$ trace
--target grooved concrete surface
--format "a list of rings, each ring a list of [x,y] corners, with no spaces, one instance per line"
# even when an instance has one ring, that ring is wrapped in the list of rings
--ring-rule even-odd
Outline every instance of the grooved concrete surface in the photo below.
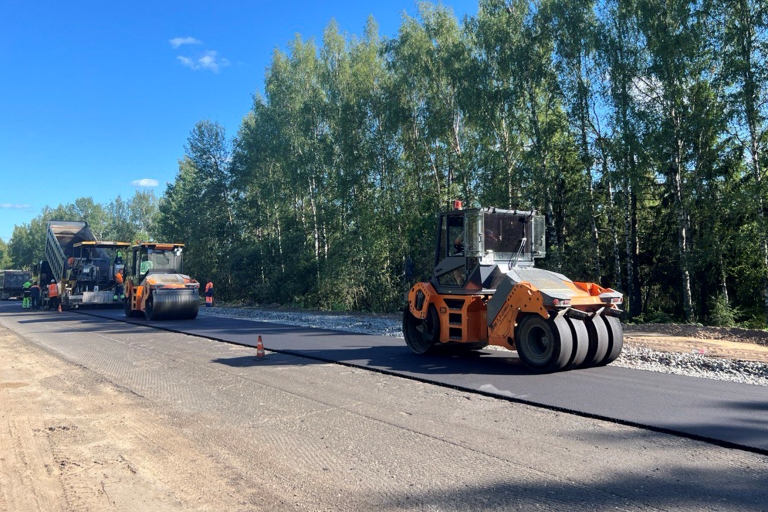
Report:
[[[411,353],[402,339],[322,330],[240,320],[199,316],[196,320],[155,322],[153,326],[254,346],[258,334],[263,335],[266,347],[288,353],[379,370],[468,390],[472,390],[554,408],[653,428],[661,431],[681,433],[699,439],[706,439],[768,453],[768,391],[765,387],[608,366],[544,375],[532,375],[511,352],[483,351],[461,355],[419,356]],[[87,314],[125,320],[122,310],[89,310]],[[130,319],[138,324],[148,324],[143,320]]]
[[[164,422],[177,428],[201,448],[197,456],[213,460],[226,473],[231,492],[241,495],[242,510],[669,510],[764,510],[768,499],[768,457],[605,422],[537,408],[350,367],[329,364],[292,355],[271,353],[263,360],[256,360],[254,349],[213,342],[207,339],[69,313],[21,313],[0,306],[0,323],[32,343],[103,377],[123,392],[140,395],[148,408],[162,412]]]

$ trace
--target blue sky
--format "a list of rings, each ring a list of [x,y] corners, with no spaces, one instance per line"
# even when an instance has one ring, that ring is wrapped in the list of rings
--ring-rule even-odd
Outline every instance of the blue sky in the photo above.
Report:
[[[342,32],[361,35],[369,14],[377,20],[381,36],[395,37],[404,13],[415,17],[418,11],[414,0],[365,1],[338,0],[333,2],[288,0],[277,2],[251,1],[168,1],[164,0],[124,2],[0,0],[0,233],[0,238],[8,242],[16,225],[27,223],[40,214],[43,207],[73,202],[77,197],[90,197],[105,205],[120,195],[129,199],[141,186],[149,186],[159,198],[168,182],[174,179],[187,137],[196,122],[207,118],[222,124],[230,137],[236,134],[242,118],[251,106],[253,93],[263,89],[264,72],[275,48],[285,49],[297,33],[305,39],[321,39],[324,28],[335,18]],[[452,8],[459,18],[477,13],[477,0],[446,0],[441,3]]]

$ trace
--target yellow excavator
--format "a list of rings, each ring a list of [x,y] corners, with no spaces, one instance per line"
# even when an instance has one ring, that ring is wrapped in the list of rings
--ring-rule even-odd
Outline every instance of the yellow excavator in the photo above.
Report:
[[[145,316],[146,320],[173,319],[196,319],[199,309],[199,283],[187,275],[183,274],[183,261],[182,257],[184,244],[171,243],[140,242],[132,246],[126,270],[124,289],[125,297],[124,301],[125,315],[129,317]]]
[[[494,345],[517,351],[523,363],[535,371],[544,373],[582,367],[608,365],[620,355],[623,345],[623,332],[619,318],[623,296],[620,292],[591,283],[575,282],[561,274],[534,267],[534,260],[545,256],[545,218],[533,212],[490,208],[463,209],[458,201],[453,210],[439,214],[434,270],[431,280],[415,284],[407,294],[403,322],[405,340],[410,349],[417,354],[426,354],[438,347],[461,347],[473,349]]]

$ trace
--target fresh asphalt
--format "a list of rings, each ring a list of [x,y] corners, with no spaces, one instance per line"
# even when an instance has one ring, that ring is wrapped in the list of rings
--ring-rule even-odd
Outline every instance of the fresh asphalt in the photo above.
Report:
[[[418,356],[411,352],[400,338],[315,329],[201,315],[195,320],[147,322],[143,319],[126,318],[120,309],[82,310],[86,314],[148,326],[245,346],[255,346],[260,335],[266,350],[363,368],[505,399],[707,441],[719,445],[768,455],[768,387],[607,366],[541,375],[533,374],[524,367],[514,353],[487,350],[467,353]],[[259,362],[264,365],[271,364],[268,355]]]

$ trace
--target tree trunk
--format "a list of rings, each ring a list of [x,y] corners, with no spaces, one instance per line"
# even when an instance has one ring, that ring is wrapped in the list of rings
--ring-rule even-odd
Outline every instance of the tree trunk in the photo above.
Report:
[[[684,319],[687,323],[694,321],[689,263],[689,220],[683,196],[682,158],[683,144],[682,140],[675,138],[670,173],[672,181],[677,222],[678,249],[680,264]],[[673,110],[671,118],[677,119]],[[679,123],[675,122],[678,127]]]
[[[317,283],[319,284],[321,280],[320,267],[320,231],[318,221],[317,204],[316,206],[315,193],[316,182],[314,176],[311,176],[309,183],[309,192],[310,206],[312,214],[312,220],[313,224],[312,227],[316,274]]]
[[[627,293],[629,300],[629,317],[633,318],[640,315],[643,310],[643,302],[639,276],[639,245],[638,230],[637,207],[637,196],[631,183],[628,183],[626,193],[627,208],[625,212],[625,246],[627,262]]]
[[[279,257],[281,272],[283,275],[285,272],[285,260],[283,255],[282,238],[282,233],[280,219],[280,213],[278,208],[276,206],[275,211],[276,225],[278,244],[278,249]]]
[[[614,274],[612,286],[617,289],[623,289],[621,277],[621,266],[619,242],[617,223],[619,219],[616,210],[613,186],[610,178],[606,177],[606,181],[608,189],[608,194],[610,218],[609,221],[611,228],[612,243],[614,263]],[[603,162],[603,173],[607,177],[607,161]]]

